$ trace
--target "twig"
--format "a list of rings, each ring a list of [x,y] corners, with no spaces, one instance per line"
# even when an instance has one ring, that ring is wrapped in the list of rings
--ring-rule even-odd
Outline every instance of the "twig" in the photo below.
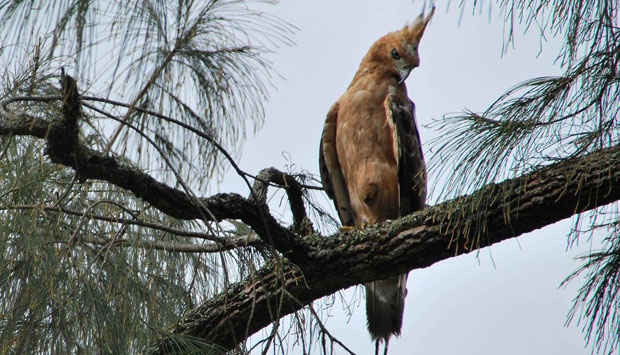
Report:
[[[42,210],[56,212],[98,220],[126,225],[133,225],[153,229],[172,234],[177,236],[194,238],[212,241],[224,250],[229,250],[234,248],[250,246],[259,247],[264,245],[263,241],[256,235],[250,235],[233,237],[227,238],[214,236],[207,233],[189,231],[177,229],[154,223],[141,220],[136,217],[132,219],[98,215],[91,212],[71,210],[63,206],[50,206],[33,204],[35,205],[14,205],[0,206],[0,210]]]

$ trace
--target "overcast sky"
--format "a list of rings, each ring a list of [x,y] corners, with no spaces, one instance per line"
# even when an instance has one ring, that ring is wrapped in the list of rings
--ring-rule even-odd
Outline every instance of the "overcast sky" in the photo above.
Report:
[[[577,248],[566,251],[570,220],[482,250],[478,256],[473,254],[456,257],[410,273],[402,337],[392,340],[389,354],[591,354],[577,325],[563,326],[579,283],[573,283],[566,289],[558,289],[561,281],[581,264],[573,258],[586,252],[593,246],[584,240]],[[329,108],[342,94],[350,82],[362,58],[372,43],[386,33],[400,28],[420,14],[422,1],[316,1],[286,1],[268,10],[299,28],[291,38],[297,45],[281,48],[270,58],[284,79],[275,78],[271,100],[267,103],[265,126],[253,137],[249,137],[240,160],[241,169],[254,173],[270,165],[285,170],[289,163],[318,175],[318,144],[325,116]],[[438,134],[424,125],[447,114],[466,109],[481,111],[507,89],[529,78],[559,74],[561,69],[553,64],[559,47],[558,41],[540,44],[539,34],[517,35],[516,46],[502,56],[504,26],[496,9],[490,14],[473,15],[468,7],[459,23],[460,11],[455,0],[449,10],[439,0],[437,11],[425,34],[420,46],[421,66],[413,71],[407,82],[410,97],[416,102],[418,123],[425,151],[429,149],[427,142]],[[330,332],[359,354],[369,354],[375,351],[365,328],[365,309],[361,302],[350,319],[345,316],[340,303],[333,305],[331,318],[326,323]],[[219,187],[223,191],[247,192],[241,180],[230,174],[229,178]],[[359,286],[341,293],[347,298],[363,295]],[[436,203],[436,196],[430,196],[430,203]]]

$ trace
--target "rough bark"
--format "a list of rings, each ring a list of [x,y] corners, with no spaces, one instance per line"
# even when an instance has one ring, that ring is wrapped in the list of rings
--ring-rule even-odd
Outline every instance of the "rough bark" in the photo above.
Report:
[[[277,318],[295,311],[317,299],[347,287],[415,269],[427,267],[439,261],[527,233],[584,211],[620,200],[620,147],[614,147],[543,168],[536,172],[497,184],[489,185],[471,195],[449,201],[420,212],[361,231],[349,231],[327,238],[317,236],[305,238],[305,256],[298,255],[296,264],[286,261],[265,266],[252,278],[231,286],[224,292],[192,310],[170,329],[171,333],[195,337],[229,350],[249,335],[268,325]],[[168,337],[152,347],[147,353],[166,353],[174,350],[175,344]]]

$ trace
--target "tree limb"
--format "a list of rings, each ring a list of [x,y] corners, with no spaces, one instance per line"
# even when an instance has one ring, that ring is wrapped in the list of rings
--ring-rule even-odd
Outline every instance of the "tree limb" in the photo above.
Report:
[[[216,344],[226,349],[232,349],[237,343],[268,325],[276,318],[289,314],[322,297],[348,287],[416,269],[427,267],[439,261],[527,233],[579,213],[620,200],[620,145],[544,167],[535,172],[498,184],[491,184],[470,195],[451,200],[408,216],[371,227],[364,231],[354,230],[327,238],[316,236],[305,238],[306,255],[297,257],[296,265],[287,261],[267,265],[250,278],[234,285],[187,313],[170,329],[171,333],[199,339],[203,342]],[[173,336],[166,336],[145,352],[149,354],[167,353],[179,350]]]
[[[269,212],[266,206],[257,204],[235,193],[222,193],[207,197],[198,198],[160,182],[151,176],[121,161],[114,156],[95,151],[77,140],[76,123],[79,118],[79,98],[74,80],[63,79],[63,85],[74,85],[63,90],[67,94],[62,97],[42,98],[51,101],[62,99],[63,103],[63,117],[45,119],[10,110],[7,106],[16,100],[11,99],[0,102],[0,135],[24,135],[47,139],[48,145],[46,152],[52,162],[73,168],[81,180],[92,179],[103,180],[130,191],[162,212],[172,217],[186,220],[199,219],[210,221],[220,221],[226,219],[238,219],[247,224],[266,242],[284,255],[292,254],[299,246],[294,233],[281,225]],[[72,103],[67,100],[78,101]]]

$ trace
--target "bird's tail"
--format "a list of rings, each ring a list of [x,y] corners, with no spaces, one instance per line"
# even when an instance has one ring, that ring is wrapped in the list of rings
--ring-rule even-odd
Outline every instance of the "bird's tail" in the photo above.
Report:
[[[367,313],[368,329],[373,340],[382,340],[387,344],[391,335],[400,335],[402,324],[405,298],[407,292],[406,288],[407,274],[399,275],[365,284],[366,292],[366,309]]]

